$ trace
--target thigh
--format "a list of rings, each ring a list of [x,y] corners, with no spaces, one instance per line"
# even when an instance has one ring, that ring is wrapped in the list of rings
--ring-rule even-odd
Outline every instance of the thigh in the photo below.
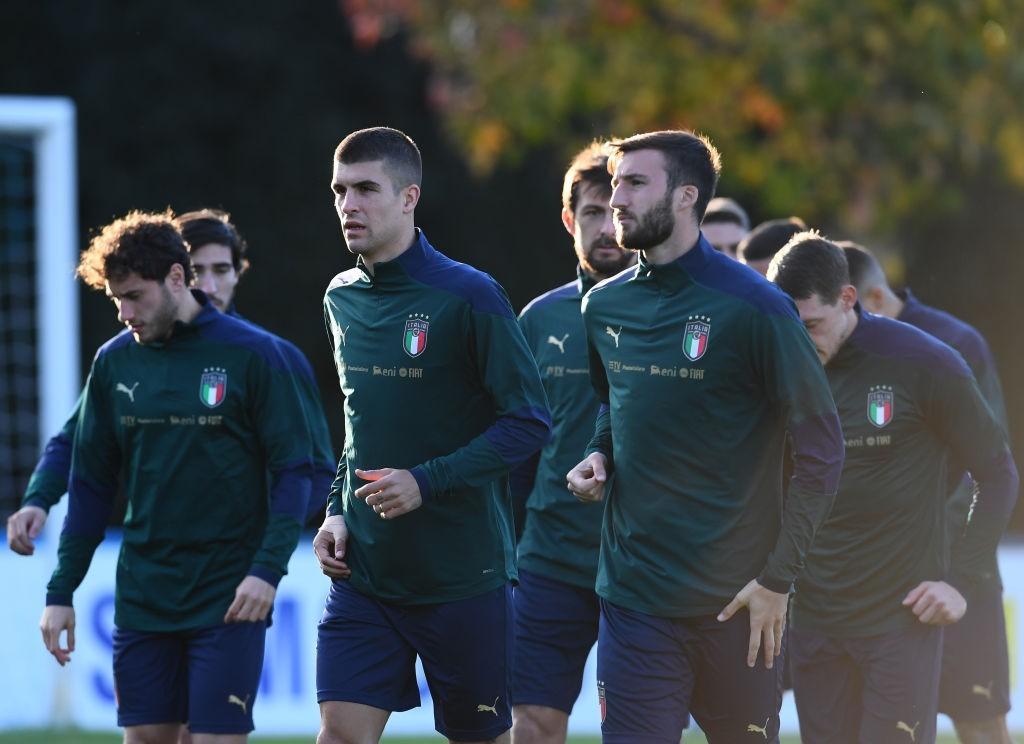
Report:
[[[941,627],[918,624],[906,630],[857,641],[859,647],[856,652],[864,677],[864,711],[861,726],[861,741],[873,744],[903,744],[912,741],[918,744],[929,744],[935,742],[938,694],[943,632]]]
[[[598,692],[601,710],[603,744],[678,744],[687,717],[694,681],[694,670],[677,637],[673,619],[656,617],[626,609],[601,599],[601,610],[597,660]]]
[[[943,629],[943,653],[940,683],[939,710],[958,722],[981,722],[1004,716],[1010,709],[1008,649],[1003,601],[1001,587],[981,587],[968,597],[967,612],[960,621]]]
[[[381,603],[356,591],[345,581],[333,581],[323,616],[318,626],[317,655],[317,699],[320,704],[329,701],[356,703],[388,711],[403,711],[419,706],[420,698],[415,673],[415,652],[392,624],[388,608]]]
[[[719,742],[778,741],[779,715],[782,699],[782,675],[786,649],[774,660],[772,668],[768,670],[760,654],[753,669],[746,665],[750,633],[749,614],[744,609],[723,623],[713,616],[688,619],[680,625],[686,634],[685,641],[695,665],[696,688],[691,709],[692,715],[706,735],[710,744]]]
[[[186,642],[176,634],[157,634],[115,628],[113,639],[113,664],[119,727],[134,727],[158,724],[183,724],[188,718],[188,688]]]
[[[194,733],[225,735],[247,734],[253,730],[253,714],[264,657],[266,621],[223,624],[194,631],[188,637],[189,681],[189,730]]]
[[[526,705],[542,706],[570,713],[581,689],[584,668],[591,648],[597,639],[599,608],[595,592],[591,589],[583,589],[520,570],[519,584],[514,591],[515,643],[511,698],[513,706]]]
[[[399,629],[420,656],[434,703],[435,727],[438,732],[454,741],[477,741],[495,739],[512,727],[509,691],[513,645],[513,614],[511,585],[506,585],[475,597],[416,609],[405,615]]]
[[[792,629],[789,634],[788,658],[801,735],[804,741],[826,744],[855,744],[859,739],[863,705],[863,683],[861,672],[853,658],[847,652],[843,640],[830,638],[824,635]]]

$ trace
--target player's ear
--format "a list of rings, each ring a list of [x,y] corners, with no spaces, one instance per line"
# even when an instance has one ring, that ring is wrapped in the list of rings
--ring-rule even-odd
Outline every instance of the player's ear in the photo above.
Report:
[[[185,274],[184,267],[178,263],[171,264],[171,266],[165,279],[165,283],[169,289],[178,291],[186,287]]]
[[[856,303],[858,298],[857,291],[855,287],[851,285],[847,285],[842,288],[840,295],[841,302],[843,303],[844,310],[852,309]]]
[[[403,213],[407,214],[413,211],[417,205],[420,197],[420,186],[416,184],[411,184],[403,189],[402,200]]]
[[[699,196],[699,191],[695,185],[691,184],[684,184],[676,188],[676,206],[679,211],[685,211],[693,208]]]
[[[567,207],[563,207],[561,214],[562,224],[570,235],[574,235],[575,231],[575,218],[573,212]]]

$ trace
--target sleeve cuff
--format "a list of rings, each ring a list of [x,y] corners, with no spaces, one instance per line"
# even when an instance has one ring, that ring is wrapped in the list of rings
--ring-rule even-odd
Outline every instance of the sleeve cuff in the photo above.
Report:
[[[416,481],[418,485],[423,504],[429,503],[434,500],[434,496],[428,474],[423,466],[415,466],[409,471]]]
[[[40,497],[29,497],[24,500],[21,506],[22,508],[30,506],[39,508],[48,514],[52,505]]]
[[[260,565],[253,565],[248,573],[249,576],[254,576],[272,585],[276,589],[282,577],[281,573],[266,566]]]
[[[53,593],[46,593],[46,606],[63,606],[72,607],[72,595],[68,595]]]
[[[758,584],[771,591],[781,594],[790,594],[792,587],[792,582],[786,581],[768,575],[766,570],[757,579]]]

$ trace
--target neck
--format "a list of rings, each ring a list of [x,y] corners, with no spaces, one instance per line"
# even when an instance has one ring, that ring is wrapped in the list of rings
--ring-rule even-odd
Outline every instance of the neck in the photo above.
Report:
[[[698,242],[700,233],[698,226],[688,219],[679,218],[676,222],[675,228],[667,240],[656,246],[644,250],[643,254],[648,262],[654,265],[662,265],[671,263],[695,248]]]
[[[839,346],[841,348],[853,333],[858,325],[859,319],[858,315],[855,309],[851,306],[848,310],[845,311],[845,315],[847,322],[846,329]]]
[[[361,255],[367,271],[372,275],[374,264],[383,263],[395,259],[411,247],[416,237],[415,227],[411,223],[402,231],[397,239]]]
[[[195,319],[202,310],[202,306],[195,298],[190,291],[186,290],[181,302],[178,305],[174,320],[189,323]]]

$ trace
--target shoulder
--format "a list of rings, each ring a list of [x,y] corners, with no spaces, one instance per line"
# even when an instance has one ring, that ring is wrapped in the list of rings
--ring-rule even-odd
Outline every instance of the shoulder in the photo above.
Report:
[[[862,332],[858,334],[856,343],[867,352],[885,358],[924,368],[930,374],[938,372],[964,377],[972,375],[963,357],[958,352],[936,337],[908,323],[862,312],[859,322],[863,325]]]
[[[497,281],[487,273],[467,264],[452,259],[436,250],[431,248],[425,259],[408,269],[410,278],[426,286],[458,296],[476,312],[492,314],[513,319],[515,317],[505,291]]]
[[[130,330],[125,329],[110,339],[98,348],[93,361],[96,361],[120,350],[135,344],[136,343]]]
[[[706,263],[694,273],[694,280],[704,286],[732,297],[736,302],[748,305],[753,310],[763,315],[783,317],[795,321],[800,321],[792,299],[777,286],[749,267],[718,252],[712,250]]]
[[[542,294],[530,301],[521,312],[520,317],[525,318],[529,315],[536,314],[560,304],[564,301],[579,300],[579,287],[578,282],[574,280]]]
[[[201,334],[204,340],[237,348],[246,351],[276,369],[286,368],[287,365],[282,347],[283,340],[268,331],[245,320],[217,312],[202,325]]]
[[[991,351],[986,341],[980,332],[968,323],[943,310],[917,302],[904,319],[908,324],[913,325],[931,334],[960,352],[972,367],[988,363],[991,358]]]
[[[324,294],[329,295],[332,291],[353,285],[363,279],[365,275],[359,268],[353,267],[338,274],[331,280]]]

